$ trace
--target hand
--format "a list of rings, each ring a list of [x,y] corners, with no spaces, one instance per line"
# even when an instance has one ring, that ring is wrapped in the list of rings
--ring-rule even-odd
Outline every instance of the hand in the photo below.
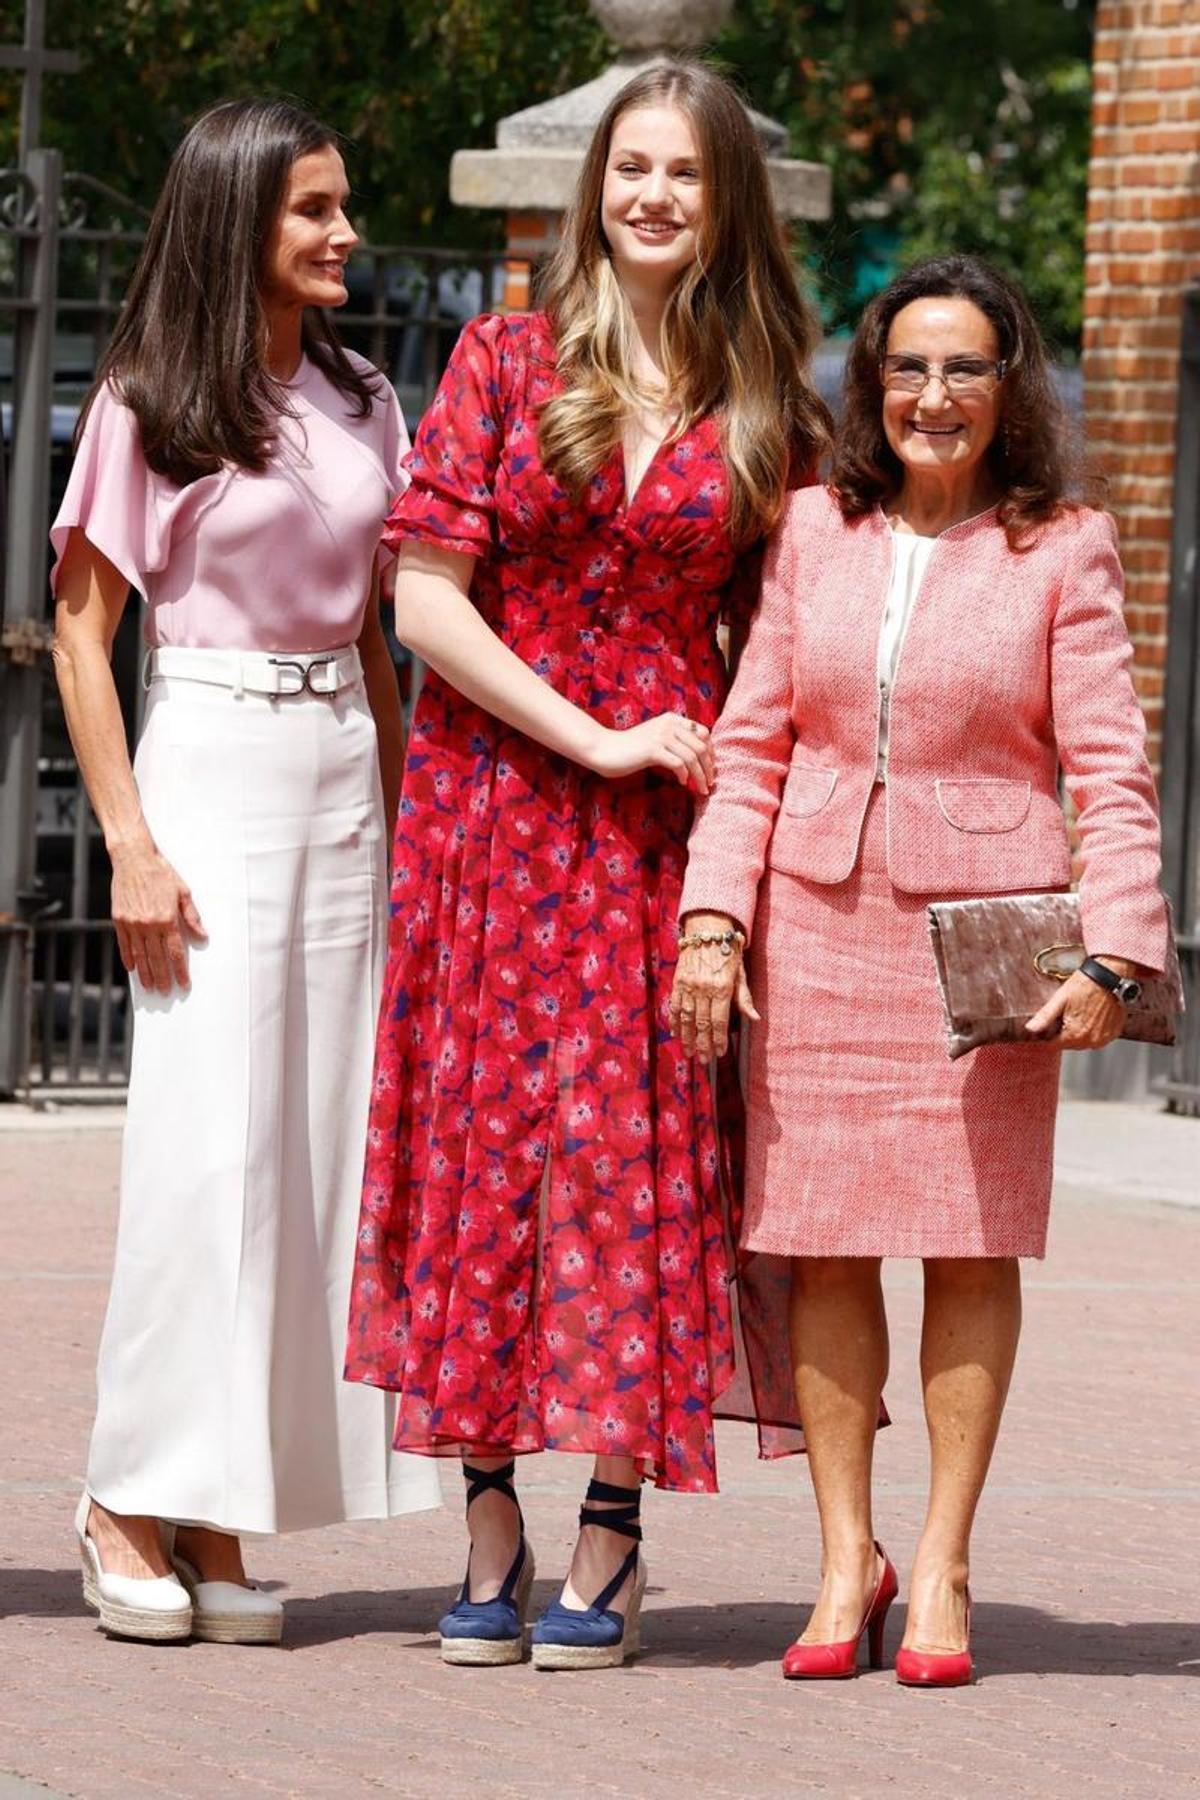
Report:
[[[731,1007],[734,1002],[746,1017],[759,1020],[744,969],[740,946],[727,955],[719,945],[708,944],[681,949],[668,1010],[672,1029],[680,1041],[685,1054],[706,1061],[723,1054],[728,1046]],[[736,929],[735,922],[726,915],[699,913],[689,914],[682,931],[717,932]]]
[[[714,763],[709,728],[678,713],[667,713],[623,731],[601,727],[596,751],[587,758],[587,765],[596,773],[611,779],[631,774],[650,767],[666,768],[684,785],[703,796],[709,792],[714,779]]]
[[[1124,1024],[1124,1008],[1121,1002],[1086,975],[1076,972],[1069,977],[1045,1005],[1026,1023],[1026,1030],[1033,1036],[1047,1039],[1052,1047],[1071,1050],[1100,1049],[1118,1037]],[[1113,966],[1116,973],[1133,975],[1133,965],[1105,958],[1106,966]]]
[[[123,966],[128,973],[136,973],[144,989],[170,994],[174,982],[184,991],[190,986],[185,935],[202,942],[207,936],[187,885],[151,843],[113,851],[112,916]]]

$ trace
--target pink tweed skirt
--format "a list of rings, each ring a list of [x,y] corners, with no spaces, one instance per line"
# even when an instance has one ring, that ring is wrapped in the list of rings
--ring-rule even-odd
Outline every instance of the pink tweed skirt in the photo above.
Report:
[[[895,891],[887,876],[883,789],[877,788],[869,806],[858,866],[847,883],[826,887],[768,869],[760,896],[748,972],[762,1024],[751,1026],[747,1073],[747,1149],[743,1249],[786,1256],[1043,1257],[1045,1249],[1061,1052],[1038,1046],[990,1046],[952,1063],[946,1052],[941,1008],[926,921],[927,898]]]

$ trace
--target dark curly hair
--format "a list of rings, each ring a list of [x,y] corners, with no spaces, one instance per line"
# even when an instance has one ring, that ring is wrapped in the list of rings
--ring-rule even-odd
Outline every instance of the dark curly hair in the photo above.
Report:
[[[1054,382],[1046,347],[1028,301],[1016,282],[981,259],[963,254],[925,259],[902,272],[868,305],[853,340],[844,370],[842,419],[830,479],[845,519],[863,516],[899,492],[904,468],[886,438],[882,418],[883,388],[881,370],[892,322],[901,310],[922,297],[952,297],[970,300],[991,322],[1006,369],[1002,385],[999,429],[985,454],[1001,497],[997,512],[1012,548],[1028,547],[1039,527],[1076,502],[1081,471],[1072,429]]]

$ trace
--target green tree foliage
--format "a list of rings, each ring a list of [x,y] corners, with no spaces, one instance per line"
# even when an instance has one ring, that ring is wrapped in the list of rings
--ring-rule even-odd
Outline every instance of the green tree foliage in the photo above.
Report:
[[[498,118],[579,84],[607,65],[606,41],[582,0],[52,0],[51,42],[80,51],[86,61],[79,77],[47,79],[44,140],[64,151],[68,166],[92,172],[144,204],[154,200],[169,155],[191,119],[220,99],[279,93],[295,98],[353,141],[350,170],[359,216],[374,241],[498,243],[499,222],[450,206],[447,165],[455,148],[492,145]],[[17,79],[0,74],[0,163],[10,160],[18,110]],[[0,40],[15,43],[21,36],[22,0],[0,0]]]
[[[809,232],[812,270],[829,327],[852,326],[864,301],[901,260],[955,246],[988,254],[1023,278],[1051,335],[1066,349],[1079,341],[1093,0],[740,0],[715,52],[755,105],[789,125],[794,153],[827,161],[834,173],[834,218]],[[610,53],[583,0],[53,0],[53,41],[83,51],[85,73],[48,81],[45,140],[62,147],[71,166],[91,171],[144,202],[152,198],[171,149],[191,116],[218,98],[262,91],[294,94],[355,141],[352,174],[362,224],[376,241],[496,244],[501,220],[451,207],[446,186],[449,158],[456,148],[491,144],[497,119],[591,77],[606,65]],[[0,162],[7,160],[15,133],[17,83],[0,77]],[[21,0],[0,0],[0,40],[20,38]]]
[[[1095,0],[741,0],[718,48],[758,105],[790,126],[793,152],[830,161],[834,174],[834,217],[812,234],[814,274],[829,327],[852,327],[865,301],[899,262],[955,248],[985,254],[1023,279],[1049,335],[1064,349],[1077,346],[1081,322],[1084,210],[1090,125],[1090,62]]]

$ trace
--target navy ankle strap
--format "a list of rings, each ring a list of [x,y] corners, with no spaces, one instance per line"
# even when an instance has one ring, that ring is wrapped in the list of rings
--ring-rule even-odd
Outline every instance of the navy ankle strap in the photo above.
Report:
[[[515,1460],[511,1460],[494,1470],[484,1470],[469,1464],[464,1460],[462,1464],[463,1476],[467,1483],[466,1509],[482,1494],[491,1490],[499,1492],[517,1507],[518,1516],[523,1518],[513,1482],[515,1471]]]
[[[624,1488],[592,1479],[589,1485],[579,1518],[581,1528],[588,1525],[605,1528],[640,1543],[643,1535],[640,1523],[640,1488],[632,1489]],[[620,1578],[611,1591],[615,1593],[628,1572],[629,1557]],[[609,1503],[602,1512],[591,1502]],[[636,1548],[630,1555],[636,1560]]]
[[[635,1509],[640,1507],[641,1487],[628,1488],[606,1483],[597,1479],[591,1479],[585,1497],[587,1501],[597,1501],[619,1503],[631,1503]]]
[[[524,1519],[513,1483],[515,1460],[511,1460],[494,1470],[483,1470],[462,1460],[462,1471],[467,1484],[466,1506],[468,1510],[475,1499],[489,1490],[500,1492],[516,1506],[521,1535],[514,1560],[495,1600],[491,1602],[470,1603],[470,1555],[459,1604],[477,1604],[482,1607],[499,1605],[503,1607],[511,1606],[517,1583],[523,1569],[527,1551],[524,1535]]]

